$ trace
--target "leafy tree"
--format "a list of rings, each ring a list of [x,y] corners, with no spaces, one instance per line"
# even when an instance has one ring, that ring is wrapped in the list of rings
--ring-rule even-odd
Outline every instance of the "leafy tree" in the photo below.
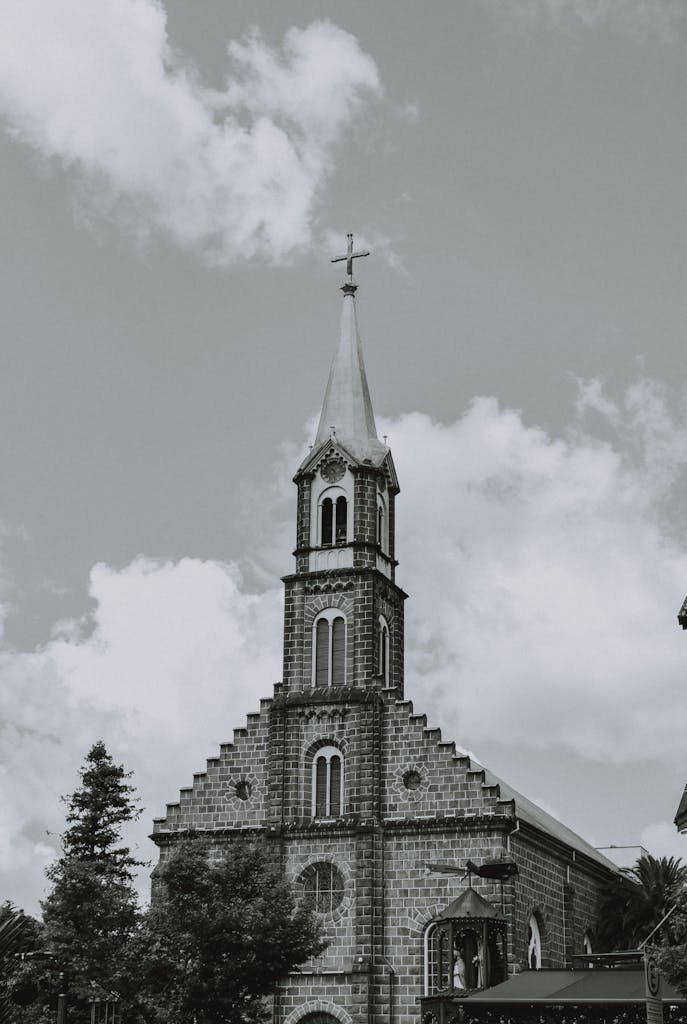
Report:
[[[139,923],[137,899],[132,883],[134,869],[143,863],[134,858],[122,841],[121,830],[126,823],[137,818],[140,812],[134,798],[134,789],[128,782],[130,776],[121,765],[115,765],[103,742],[98,740],[88,753],[80,774],[80,786],[66,801],[68,809],[66,829],[61,838],[63,854],[46,872],[53,888],[42,905],[45,928],[45,944],[54,957],[52,975],[61,970],[66,972],[70,1003],[83,1011],[95,984],[100,992],[129,995],[131,986],[130,943]]]
[[[599,926],[598,935],[601,948],[610,951],[634,949],[649,935],[670,909],[681,886],[687,879],[687,868],[676,858],[657,858],[647,855],[639,858],[632,870],[616,877],[606,888],[601,899],[598,912]]]
[[[657,952],[659,964],[662,971],[683,996],[687,999],[687,888],[683,888],[676,896],[677,908],[668,921],[667,926],[668,933]]]
[[[264,999],[287,972],[324,949],[319,923],[308,905],[297,905],[291,885],[282,878],[269,843],[240,841],[221,853],[202,839],[181,842],[158,871],[158,891],[141,936],[146,986],[157,1021],[173,1024],[254,1024],[265,1019]]]

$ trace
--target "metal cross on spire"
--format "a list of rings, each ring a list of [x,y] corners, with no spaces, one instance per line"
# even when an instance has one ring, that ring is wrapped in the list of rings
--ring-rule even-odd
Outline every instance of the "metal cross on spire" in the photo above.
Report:
[[[345,260],[348,279],[344,285],[342,290],[346,292],[354,292],[357,288],[353,280],[353,260],[357,258],[364,257],[370,255],[370,251],[353,251],[353,233],[347,233],[347,254],[330,259],[332,263]]]

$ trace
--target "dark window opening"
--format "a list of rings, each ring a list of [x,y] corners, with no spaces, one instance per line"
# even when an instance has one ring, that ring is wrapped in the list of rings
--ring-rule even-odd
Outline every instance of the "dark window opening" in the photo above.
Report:
[[[347,501],[345,497],[341,496],[336,499],[336,544],[345,544],[347,540]]]
[[[333,541],[333,501],[329,498],[325,498],[322,503],[321,520],[321,542],[322,546],[331,546]],[[337,518],[338,516],[338,507],[337,509]]]
[[[315,817],[324,817],[328,816],[327,811],[327,759],[324,757],[318,757],[316,762],[315,783]]]
[[[331,686],[341,686],[345,684],[345,622],[343,618],[339,616],[332,621],[332,671]]]
[[[317,623],[316,632],[315,673],[315,687],[327,687],[329,684],[329,622],[325,619],[321,619]]]

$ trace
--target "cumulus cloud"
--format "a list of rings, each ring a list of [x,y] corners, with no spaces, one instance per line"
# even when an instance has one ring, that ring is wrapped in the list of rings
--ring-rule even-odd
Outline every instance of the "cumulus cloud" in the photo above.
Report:
[[[228,73],[223,89],[205,87],[195,69],[174,51],[168,39],[164,9],[156,0],[121,0],[95,5],[86,0],[67,0],[55,6],[37,0],[10,0],[4,6],[0,50],[0,112],[10,132],[45,156],[76,172],[92,211],[117,218],[142,240],[160,232],[182,246],[199,247],[210,261],[222,264],[245,258],[284,259],[310,246],[318,195],[332,169],[332,150],[369,98],[381,92],[377,67],[352,35],[326,20],[287,31],[280,51],[270,47],[255,28],[243,40],[228,42]]]
[[[59,624],[53,639],[35,653],[4,651],[0,656],[0,868],[4,891],[30,910],[43,886],[42,870],[57,848],[56,836],[64,829],[64,809],[59,797],[75,790],[79,765],[95,739],[101,736],[116,759],[135,771],[135,781],[147,810],[130,832],[129,839],[147,859],[155,852],[147,838],[153,816],[164,813],[165,802],[177,799],[179,787],[190,783],[193,772],[205,768],[205,758],[216,753],[220,742],[231,739],[233,727],[245,725],[245,713],[256,708],[260,697],[269,694],[281,671],[281,593],[275,589],[256,595],[243,593],[236,566],[190,559],[171,564],[140,558],[120,571],[98,564],[91,573],[90,594],[95,603],[94,613],[83,621]],[[146,893],[147,880],[141,879],[141,892]]]
[[[615,403],[593,382],[580,385],[575,422],[564,437],[553,437],[490,398],[477,398],[462,417],[445,425],[417,412],[386,422],[403,489],[398,508],[399,583],[411,593],[406,607],[407,693],[448,738],[479,751],[480,741],[502,737],[526,750],[569,747],[579,755],[621,763],[643,756],[682,765],[687,718],[684,700],[684,638],[674,619],[687,581],[687,555],[672,510],[687,454],[687,432],[655,385],[639,383]],[[115,757],[133,771],[147,811],[129,837],[150,857],[155,852],[146,839],[152,819],[231,734],[281,676],[282,594],[275,574],[268,589],[247,588],[236,566],[187,558],[175,563],[140,558],[122,569],[95,565],[89,582],[94,611],[83,620],[57,624],[52,637],[36,652],[0,652],[0,876],[3,890],[31,909],[41,888],[44,865],[64,824],[59,795],[73,791],[82,757],[95,739],[102,736]],[[279,450],[274,521],[265,533],[284,537],[284,551],[290,548],[294,495],[287,507],[282,499],[300,454],[292,443]],[[652,851],[666,850],[671,826],[653,823],[642,840]]]
[[[687,437],[684,426],[673,420],[657,387],[640,383],[628,391],[622,404],[613,404],[596,386],[582,386],[578,408],[581,417],[592,407],[614,439],[601,442],[586,430],[582,418],[563,440],[524,424],[520,413],[499,408],[494,399],[478,398],[460,421],[444,426],[416,413],[385,426],[391,438],[404,491],[400,504],[399,581],[412,592],[407,607],[408,656],[407,679],[412,695],[432,705],[450,737],[473,744],[496,735],[538,749],[563,745],[589,757],[617,761],[655,754],[678,761],[683,755],[687,713],[684,701],[684,645],[675,618],[687,577],[687,555],[668,514],[685,462]]]

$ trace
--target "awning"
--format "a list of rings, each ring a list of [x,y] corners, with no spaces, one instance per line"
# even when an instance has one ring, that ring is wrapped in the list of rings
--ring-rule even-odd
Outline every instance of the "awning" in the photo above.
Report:
[[[484,1004],[583,1004],[606,1003],[640,1003],[646,1000],[644,969],[616,967],[575,970],[563,970],[547,969],[523,971],[498,985],[466,996],[461,1001]],[[664,978],[662,984],[662,995],[664,1003],[670,1004],[687,1002]]]

